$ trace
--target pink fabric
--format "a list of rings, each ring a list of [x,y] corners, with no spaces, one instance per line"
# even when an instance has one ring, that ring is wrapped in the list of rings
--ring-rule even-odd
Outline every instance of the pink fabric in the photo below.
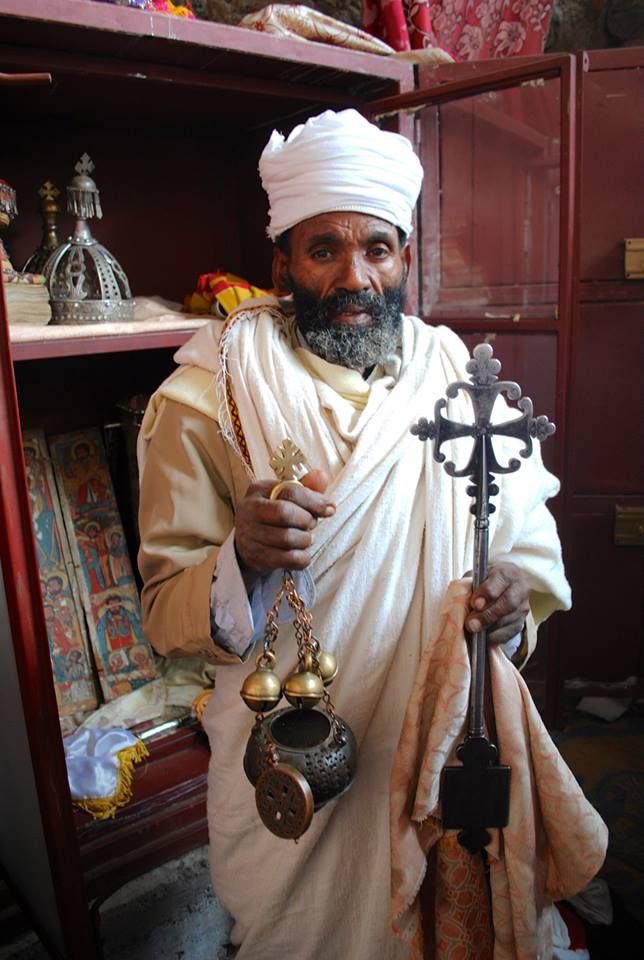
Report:
[[[490,648],[489,665],[500,761],[512,767],[509,826],[493,832],[488,851],[494,934],[493,960],[530,960],[551,954],[550,903],[574,895],[594,877],[604,861],[608,830],[596,810],[589,804],[542,722],[523,679],[499,648]],[[467,936],[471,918],[480,925],[480,899],[467,895],[477,860],[454,845],[454,832],[442,833],[438,810],[439,775],[446,762],[454,763],[454,751],[463,738],[466,726],[470,669],[463,627],[471,585],[463,581],[450,584],[438,630],[424,653],[405,718],[390,784],[392,864],[392,921],[394,929],[410,943],[411,957],[422,958],[428,940],[423,931],[420,894],[430,852],[440,865],[452,861],[452,870],[445,870],[432,907],[432,956],[439,960],[486,955],[473,952]]]
[[[522,55],[536,55],[542,53],[550,23],[554,0],[363,0],[363,25],[365,30],[400,51],[437,46],[447,51],[457,60],[475,60]]]

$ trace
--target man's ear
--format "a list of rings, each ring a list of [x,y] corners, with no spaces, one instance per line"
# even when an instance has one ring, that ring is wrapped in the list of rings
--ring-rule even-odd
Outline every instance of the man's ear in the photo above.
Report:
[[[272,280],[275,291],[279,295],[283,295],[290,292],[290,285],[288,277],[289,271],[289,263],[287,254],[275,246],[273,249],[272,274]]]
[[[406,280],[409,274],[411,266],[412,259],[411,244],[407,241],[405,245],[401,251],[401,257],[403,262],[404,270],[404,279]]]

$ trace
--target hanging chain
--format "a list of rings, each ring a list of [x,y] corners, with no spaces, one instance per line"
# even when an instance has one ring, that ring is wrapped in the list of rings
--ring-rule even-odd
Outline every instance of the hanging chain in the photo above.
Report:
[[[325,687],[322,698],[331,721],[334,738],[339,745],[343,745],[346,743],[345,730],[346,728],[344,723],[337,715],[329,694]]]
[[[274,647],[279,631],[278,622],[279,610],[284,597],[293,612],[293,625],[297,648],[298,663],[301,669],[317,672],[319,668],[318,656],[320,651],[320,645],[312,630],[312,617],[296,588],[291,571],[285,570],[282,583],[276,594],[272,607],[267,613],[264,640],[264,654],[258,663],[269,666],[274,657]],[[344,732],[345,726],[336,714],[328,691],[325,687],[322,698],[331,721],[334,737],[339,744],[343,744],[345,740]],[[263,714],[257,714],[256,725],[260,724],[263,719]]]
[[[303,600],[298,593],[292,575],[289,571],[285,571],[283,584],[286,589],[286,595],[287,601],[294,613],[293,623],[298,655],[299,664],[304,669],[317,670],[318,666],[317,654],[319,653],[319,643],[314,637],[312,631],[312,618]]]
[[[285,578],[277,592],[271,609],[267,611],[263,645],[263,655],[260,661],[261,666],[266,666],[270,657],[265,656],[268,654],[274,655],[274,646],[279,634],[279,630],[277,622],[281,603],[287,589],[287,583]],[[263,659],[266,658],[266,663]]]

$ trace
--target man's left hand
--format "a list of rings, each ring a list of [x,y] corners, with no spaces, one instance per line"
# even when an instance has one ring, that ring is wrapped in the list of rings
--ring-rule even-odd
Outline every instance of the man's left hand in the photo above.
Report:
[[[486,627],[488,643],[495,644],[505,643],[522,631],[529,608],[529,595],[530,591],[526,577],[519,567],[510,562],[501,562],[490,566],[487,578],[472,594],[470,600],[470,608],[472,612],[466,619],[466,628],[473,633]]]

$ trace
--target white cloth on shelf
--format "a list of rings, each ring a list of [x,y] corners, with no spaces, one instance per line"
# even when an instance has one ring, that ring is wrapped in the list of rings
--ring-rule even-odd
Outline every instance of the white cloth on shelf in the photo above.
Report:
[[[120,729],[94,730],[88,729],[81,729],[63,739],[66,764],[72,800],[83,800],[89,798],[108,798],[116,793],[119,781],[119,769],[118,752],[136,746],[139,741],[137,737],[128,730]]]

